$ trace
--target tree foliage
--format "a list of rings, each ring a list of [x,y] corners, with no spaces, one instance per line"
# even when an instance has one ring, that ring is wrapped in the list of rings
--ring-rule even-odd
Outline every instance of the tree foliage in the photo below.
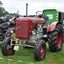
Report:
[[[6,16],[4,15],[9,14],[5,9],[6,8],[2,7],[3,4],[1,0],[0,2],[0,16]]]
[[[3,4],[1,0],[0,3],[1,6]]]

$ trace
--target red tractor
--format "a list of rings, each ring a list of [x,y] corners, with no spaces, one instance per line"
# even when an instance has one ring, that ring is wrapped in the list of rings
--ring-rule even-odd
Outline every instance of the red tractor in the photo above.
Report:
[[[62,44],[63,40],[62,33],[62,23],[60,22],[55,22],[49,25],[48,21],[48,17],[40,15],[37,17],[26,17],[20,18],[20,17],[16,19],[16,26],[15,31],[13,28],[11,31],[11,29],[7,32],[8,34],[6,35],[8,35],[3,41],[2,48],[2,52],[4,56],[13,55],[15,52],[15,50],[18,50],[19,46],[18,48],[18,44],[22,43],[24,47],[33,47],[34,49],[34,56],[35,60],[39,61],[44,59],[46,54],[46,42],[49,41],[49,47],[50,51],[54,51],[52,52],[58,51],[62,49]]]

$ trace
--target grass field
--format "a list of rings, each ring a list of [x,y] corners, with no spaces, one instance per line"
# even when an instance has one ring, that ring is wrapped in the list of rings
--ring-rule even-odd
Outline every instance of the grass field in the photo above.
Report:
[[[23,48],[21,45],[19,51],[16,51],[15,55],[11,56],[3,56],[0,50],[0,58],[7,58],[15,60],[14,62],[4,60],[0,60],[0,64],[62,64],[64,63],[64,47],[63,45],[63,50],[62,51],[53,53],[48,50],[48,47],[47,49],[46,58],[42,61],[38,62],[34,60],[33,54],[33,50],[35,49],[29,48],[31,49],[27,48]],[[18,63],[17,60],[20,60],[23,61]]]

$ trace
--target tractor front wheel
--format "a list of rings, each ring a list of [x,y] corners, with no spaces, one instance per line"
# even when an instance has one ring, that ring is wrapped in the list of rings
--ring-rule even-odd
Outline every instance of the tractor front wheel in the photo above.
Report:
[[[44,59],[46,54],[46,44],[44,40],[39,40],[39,38],[36,42],[36,44],[34,48],[34,57],[36,61],[39,61]]]
[[[5,55],[3,56],[14,55],[15,51],[13,48],[14,48],[14,46],[10,46],[11,42],[11,38],[7,37],[3,40],[2,49],[2,54]]]

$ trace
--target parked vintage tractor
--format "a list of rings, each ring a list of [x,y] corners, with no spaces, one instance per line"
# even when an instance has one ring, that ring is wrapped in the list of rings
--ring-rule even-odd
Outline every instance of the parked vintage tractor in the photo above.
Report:
[[[13,28],[11,31],[11,29],[6,33],[8,33],[6,37],[3,41],[2,48],[2,53],[4,56],[13,55],[14,55],[15,51],[19,49],[19,46],[18,46],[21,42],[23,45],[24,46],[33,47],[34,49],[34,56],[35,60],[39,61],[44,59],[46,54],[46,42],[49,41],[49,47],[50,51],[54,51],[52,52],[58,51],[62,49],[63,38],[62,35],[63,37],[62,26],[62,22],[60,18],[60,14],[57,10],[53,9],[54,10],[49,9],[51,10],[45,10],[43,11],[44,15],[45,16],[41,15],[37,16],[39,17],[21,17],[23,18],[20,17],[16,19],[16,26],[15,31]],[[55,22],[50,21],[50,19],[54,19]],[[59,20],[57,20],[58,18],[59,17]],[[49,21],[48,19],[49,16]],[[59,16],[58,15],[59,13]],[[53,23],[50,23],[51,22]]]
[[[64,41],[64,34],[63,25],[64,21],[63,23],[64,17],[64,13],[62,12],[60,12],[54,9],[47,9],[49,10],[44,10],[43,13],[44,15],[49,17],[49,20],[48,21],[50,25],[49,24],[48,33],[48,37],[49,47],[50,51],[52,51],[53,52],[58,50],[58,51],[62,49],[63,39]]]
[[[5,35],[8,29],[11,28],[15,27],[15,22],[14,21],[15,17],[12,18],[7,21],[4,21],[4,22],[0,24],[0,41],[3,41],[6,35]],[[3,20],[2,19],[2,21],[3,21]]]

